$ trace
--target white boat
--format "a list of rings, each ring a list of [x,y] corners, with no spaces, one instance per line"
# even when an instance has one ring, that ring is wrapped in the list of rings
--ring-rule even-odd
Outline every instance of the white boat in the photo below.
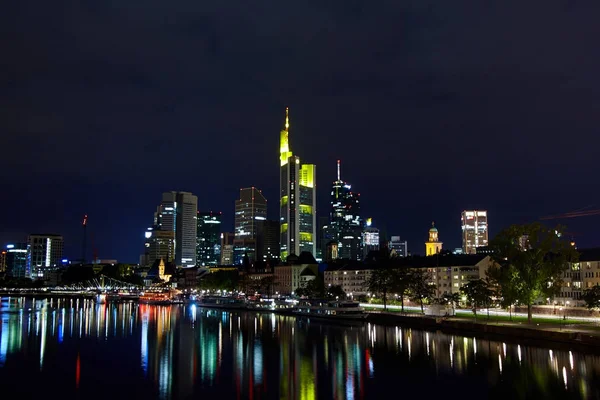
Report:
[[[368,315],[359,304],[359,302],[351,301],[338,301],[310,300],[300,300],[294,314],[314,318],[340,319],[353,320],[362,320],[366,319]]]

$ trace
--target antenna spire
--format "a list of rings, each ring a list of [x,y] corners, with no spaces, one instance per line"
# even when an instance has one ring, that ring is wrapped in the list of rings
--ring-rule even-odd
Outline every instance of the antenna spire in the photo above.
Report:
[[[340,181],[341,179],[341,162],[338,158],[337,163],[337,180]]]
[[[286,107],[286,117],[285,126],[285,130],[288,131],[289,127],[289,107]]]

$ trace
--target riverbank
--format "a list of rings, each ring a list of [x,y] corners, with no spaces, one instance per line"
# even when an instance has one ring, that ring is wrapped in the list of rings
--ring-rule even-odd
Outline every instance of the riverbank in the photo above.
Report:
[[[544,346],[559,345],[573,350],[588,351],[593,348],[594,352],[600,353],[600,328],[592,327],[585,327],[578,325],[552,325],[548,324],[544,326],[536,325],[534,326],[516,323],[498,322],[477,322],[456,318],[440,318],[417,315],[408,316],[391,313],[372,311],[366,321],[371,323],[392,326],[401,325],[431,331],[440,331],[445,333],[476,336],[485,339],[508,341],[518,343]]]

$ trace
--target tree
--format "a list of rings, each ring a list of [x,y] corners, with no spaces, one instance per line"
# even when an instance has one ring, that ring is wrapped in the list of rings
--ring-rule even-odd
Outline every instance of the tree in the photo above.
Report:
[[[512,321],[512,307],[518,299],[519,277],[514,266],[509,264],[502,267],[497,264],[492,264],[486,273],[490,284],[490,288],[495,294],[496,298],[500,300],[500,305],[504,308],[508,308],[510,321]]]
[[[375,293],[381,295],[383,302],[384,310],[387,310],[387,296],[390,290],[393,279],[394,274],[393,270],[386,268],[378,268],[373,270],[368,281],[367,280],[366,289],[370,292]]]
[[[325,295],[325,289],[323,279],[317,277],[309,281],[308,281],[305,287],[301,287],[296,290],[295,293],[298,297],[319,298],[323,298]]]
[[[460,300],[460,295],[457,291],[457,293],[444,293],[438,300],[439,304],[446,305],[451,305],[453,312],[458,304],[459,304]]]
[[[502,231],[492,240],[491,245],[493,250],[492,259],[502,268],[514,268],[514,291],[516,299],[527,305],[528,315],[528,323],[532,323],[532,304],[540,298],[553,296],[560,287],[562,282],[561,278],[567,267],[567,262],[576,262],[578,258],[578,253],[568,240],[564,240],[562,234],[563,230],[560,226],[554,229],[549,229],[538,222],[526,225],[514,225]]]
[[[473,307],[473,311],[477,320],[477,307],[485,306],[489,307],[491,303],[492,292],[487,283],[481,279],[471,281],[465,285],[461,288],[461,292],[464,294],[468,301]]]
[[[404,268],[401,268],[392,270],[392,274],[390,282],[391,286],[390,290],[395,293],[400,297],[401,305],[401,311],[404,312],[404,298],[407,294],[410,288],[413,277],[410,271]]]
[[[412,272],[410,282],[409,290],[409,294],[412,300],[420,303],[422,313],[424,314],[424,301],[428,301],[432,299],[434,295],[435,291],[435,286],[429,284],[427,274],[424,270],[420,269]]]
[[[593,286],[594,287],[587,289],[583,292],[582,297],[581,297],[586,303],[587,308],[591,310],[600,308],[600,285]]]
[[[326,292],[326,294],[325,292],[327,298],[335,299],[336,298],[341,299],[345,299],[346,298],[346,294],[342,287],[339,285],[334,285],[327,287]]]

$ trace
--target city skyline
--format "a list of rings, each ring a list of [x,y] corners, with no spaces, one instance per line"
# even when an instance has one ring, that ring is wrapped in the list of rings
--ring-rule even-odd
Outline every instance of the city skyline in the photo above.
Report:
[[[105,4],[93,8],[45,4],[31,9],[16,3],[0,17],[7,36],[23,38],[6,47],[0,126],[7,150],[0,160],[4,188],[17,195],[0,198],[0,206],[4,211],[0,243],[23,242],[31,232],[57,232],[64,236],[65,253],[80,258],[80,218],[87,213],[99,257],[136,261],[140,250],[135,248],[156,206],[156,196],[169,189],[196,193],[202,210],[223,210],[223,226],[234,225],[230,205],[240,187],[259,186],[272,205],[279,202],[279,175],[274,165],[282,111],[288,105],[293,112],[293,150],[307,161],[319,166],[316,188],[328,187],[335,172],[335,160],[342,159],[345,175],[363,195],[361,208],[389,235],[400,235],[414,251],[423,240],[423,228],[435,219],[447,248],[461,247],[460,231],[454,229],[462,209],[485,209],[493,216],[490,237],[509,224],[537,221],[540,217],[593,207],[600,191],[593,183],[600,117],[595,108],[600,87],[596,72],[599,59],[592,39],[600,29],[592,18],[598,5],[590,3],[541,8],[533,4],[520,4],[516,13],[508,4],[499,8],[467,3],[406,6],[398,2],[344,3],[332,8],[329,4],[278,4],[256,13],[246,13],[244,3],[190,3],[152,7],[133,5],[116,11]],[[566,224],[582,247],[593,247],[600,242],[593,217],[553,221]],[[317,195],[318,216],[329,207],[327,195]],[[71,17],[65,29],[55,29],[54,21],[61,21],[66,12]],[[568,144],[577,151],[569,157],[565,153]],[[43,67],[34,54],[45,54]]]

